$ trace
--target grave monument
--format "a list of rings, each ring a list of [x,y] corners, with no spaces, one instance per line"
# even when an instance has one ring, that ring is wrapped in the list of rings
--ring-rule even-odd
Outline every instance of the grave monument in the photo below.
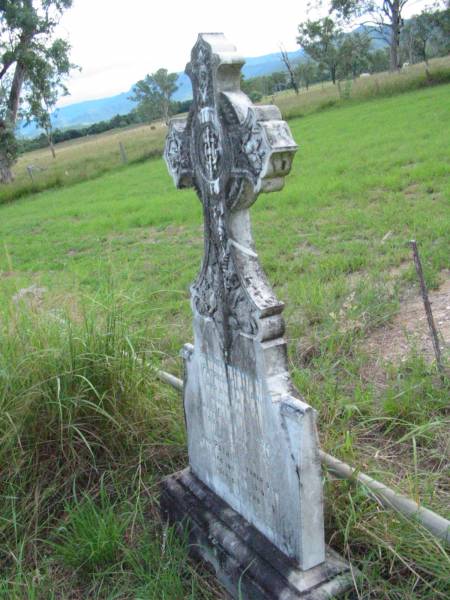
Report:
[[[202,203],[204,218],[204,256],[201,270],[191,289],[194,343],[184,346],[184,404],[190,467],[165,479],[161,488],[161,508],[166,520],[188,530],[190,550],[214,569],[218,578],[234,598],[294,600],[300,598],[315,600],[338,596],[352,585],[348,565],[325,546],[324,537],[321,467],[315,428],[315,413],[294,388],[288,372],[282,303],[276,298],[262,270],[252,237],[249,210],[259,193],[281,190],[297,149],[289,129],[276,106],[254,106],[239,87],[243,59],[221,33],[199,34],[186,70],[193,84],[193,103],[187,119],[171,119],[164,156],[177,188],[194,187]]]

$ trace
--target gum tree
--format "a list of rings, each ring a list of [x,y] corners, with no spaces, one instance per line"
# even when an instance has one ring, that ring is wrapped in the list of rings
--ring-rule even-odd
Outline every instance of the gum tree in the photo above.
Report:
[[[55,37],[55,29],[64,11],[72,6],[72,0],[0,0],[0,182],[9,184],[13,179],[12,168],[17,158],[16,126],[19,115],[26,120],[43,120],[42,112],[53,107],[59,93],[66,91],[62,81],[73,66],[69,59],[70,46],[66,40]]]
[[[176,84],[178,77],[177,73],[169,73],[165,68],[161,68],[153,74],[147,74],[144,79],[137,82],[133,87],[130,99],[138,103],[137,111],[144,120],[151,121],[157,118],[162,117],[167,125],[169,121],[171,99],[173,95],[178,88]]]
[[[331,12],[335,12],[338,16],[348,20],[358,17],[363,17],[366,19],[363,24],[367,25],[374,29],[378,35],[388,43],[390,54],[390,71],[396,70],[400,67],[399,54],[400,35],[404,22],[402,15],[404,8],[410,0],[331,0]]]
[[[317,62],[320,68],[327,70],[333,83],[336,84],[337,71],[340,58],[340,51],[344,38],[344,33],[340,27],[329,17],[313,21],[309,20],[300,24],[298,28],[299,34],[297,38],[297,42],[311,59]]]

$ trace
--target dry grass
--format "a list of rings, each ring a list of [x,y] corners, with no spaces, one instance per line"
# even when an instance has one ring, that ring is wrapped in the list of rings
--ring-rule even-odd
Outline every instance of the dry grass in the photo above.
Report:
[[[389,96],[413,89],[426,86],[427,82],[425,63],[419,63],[397,73],[384,72],[374,74],[369,77],[361,77],[350,82],[349,100],[359,101],[382,96]],[[330,81],[312,85],[308,90],[301,90],[298,97],[290,90],[265,98],[263,102],[272,102],[272,97],[286,119],[305,115],[318,110],[323,110],[337,105],[346,99],[341,97],[340,89],[344,95],[345,81],[341,86],[333,85]],[[444,78],[448,82],[450,70],[450,56],[433,59],[429,62],[429,71],[432,78]]]
[[[53,159],[49,149],[41,149],[23,154],[14,168],[15,180],[13,184],[0,190],[0,202],[7,201],[31,192],[68,185],[97,176],[109,171],[123,168],[119,148],[119,142],[123,143],[129,163],[138,162],[154,156],[160,156],[164,141],[166,128],[161,122],[151,126],[147,125],[134,126],[127,128],[115,130],[96,135],[88,136],[65,142],[55,145],[57,158]],[[27,170],[27,166],[33,166],[33,183]]]

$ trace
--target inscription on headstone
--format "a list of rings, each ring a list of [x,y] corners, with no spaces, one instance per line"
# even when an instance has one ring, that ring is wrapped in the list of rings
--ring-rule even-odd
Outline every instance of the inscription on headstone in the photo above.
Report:
[[[194,341],[182,350],[185,363],[184,398],[190,469],[163,482],[162,508],[173,522],[188,517],[191,522],[191,537],[198,548],[203,539],[204,549],[196,552],[214,565],[220,578],[231,592],[244,571],[248,597],[263,598],[297,598],[300,588],[327,586],[336,593],[348,586],[345,563],[327,554],[324,539],[321,470],[315,430],[315,414],[293,387],[288,371],[282,312],[283,304],[277,300],[262,270],[252,238],[249,210],[260,192],[280,191],[289,172],[297,147],[276,106],[253,106],[247,96],[240,91],[240,72],[244,61],[222,34],[200,34],[186,69],[193,86],[193,104],[187,119],[172,119],[166,141],[165,160],[178,188],[194,187],[203,206],[204,222],[204,254],[202,268],[191,288]],[[284,581],[281,586],[293,587],[293,595],[259,595],[250,591],[261,576],[246,567],[245,560],[262,561],[254,540],[261,540],[276,555],[298,573],[296,583]],[[223,550],[231,536],[238,536],[233,549]],[[231,555],[234,570],[225,566]],[[301,573],[310,572],[308,584]],[[228,559],[217,562],[223,551]],[[211,543],[211,526],[216,532]]]

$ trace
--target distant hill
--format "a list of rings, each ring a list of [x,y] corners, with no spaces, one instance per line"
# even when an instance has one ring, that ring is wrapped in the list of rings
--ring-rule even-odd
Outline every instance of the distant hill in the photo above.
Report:
[[[131,90],[119,94],[104,98],[76,103],[60,108],[53,113],[52,120],[55,128],[64,129],[86,126],[99,121],[108,120],[118,114],[127,114],[135,107],[135,103],[130,100]],[[246,79],[270,74],[277,71],[286,70],[279,53],[273,53],[261,56],[247,58],[242,71]],[[183,101],[193,97],[190,80],[185,73],[181,71],[178,75],[178,88],[174,96],[174,100]],[[355,31],[367,30],[372,39],[372,49],[375,50],[386,46],[386,42],[380,39],[378,34],[363,26],[359,26]],[[21,129],[20,135],[24,137],[35,137],[39,132],[34,123]],[[304,50],[300,49],[287,54],[292,62],[298,62],[305,58]]]
[[[55,128],[64,129],[89,125],[96,122],[110,119],[118,114],[127,114],[135,107],[135,103],[129,100],[131,90],[119,94],[104,98],[76,103],[60,108],[53,113],[52,120]],[[247,58],[243,70],[244,78],[250,78],[266,75],[285,68],[278,53],[256,57]],[[191,83],[185,72],[179,74],[177,83],[178,89],[174,95],[174,100],[183,101],[192,97]],[[32,137],[38,134],[37,127],[32,124],[22,128],[20,134],[24,137]],[[292,61],[300,60],[304,54],[302,50],[287,53]]]

